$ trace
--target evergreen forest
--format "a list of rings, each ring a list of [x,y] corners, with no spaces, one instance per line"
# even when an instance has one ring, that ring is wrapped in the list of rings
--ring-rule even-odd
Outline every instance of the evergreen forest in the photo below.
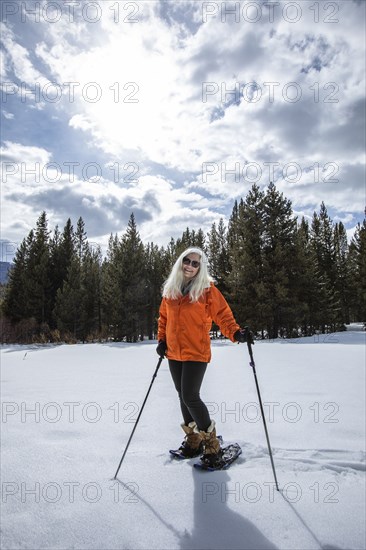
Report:
[[[89,244],[83,218],[78,219],[75,228],[69,218],[62,230],[57,226],[52,232],[48,227],[47,212],[41,212],[35,226],[18,247],[7,283],[1,290],[1,325],[2,343],[120,341],[135,342],[156,337],[162,285],[178,255],[188,246],[198,246],[206,252],[211,274],[230,305],[239,324],[249,326],[257,338],[289,338],[342,330],[348,322],[366,322],[366,220],[358,224],[349,243],[343,222],[332,222],[324,202],[311,219],[298,219],[294,216],[291,202],[271,183],[264,191],[254,184],[245,198],[235,202],[227,226],[222,218],[213,224],[209,232],[186,228],[180,238],[170,240],[165,247],[142,242],[133,212],[123,234],[110,236],[105,258],[98,246]],[[213,327],[213,336],[218,327]]]

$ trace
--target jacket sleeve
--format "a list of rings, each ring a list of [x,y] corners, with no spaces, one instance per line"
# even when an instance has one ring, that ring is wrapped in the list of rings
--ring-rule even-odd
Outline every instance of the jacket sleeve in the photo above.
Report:
[[[234,335],[235,332],[241,328],[237,323],[229,306],[221,292],[214,286],[212,284],[211,289],[211,302],[210,304],[211,316],[213,320],[219,327],[222,333],[227,337],[233,342],[235,342]]]
[[[166,326],[167,318],[166,303],[165,298],[163,298],[159,308],[158,329],[158,341],[162,340],[166,342]]]

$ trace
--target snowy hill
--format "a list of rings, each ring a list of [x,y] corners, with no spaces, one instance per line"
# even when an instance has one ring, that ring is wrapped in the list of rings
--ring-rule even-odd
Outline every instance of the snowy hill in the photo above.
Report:
[[[213,342],[213,359],[208,369],[201,392],[225,441],[238,441],[243,447],[243,455],[227,472],[197,472],[192,466],[193,460],[178,462],[170,459],[168,449],[178,446],[183,439],[179,406],[166,361],[163,362],[116,482],[112,479],[148,388],[157,362],[154,343],[59,346],[6,346],[1,349],[2,371],[2,548],[7,549],[215,549],[365,549],[365,332],[351,330],[346,332],[291,341],[257,342],[254,348],[257,370],[281,493],[276,492],[261,419],[252,371],[249,366],[246,347],[225,341]]]

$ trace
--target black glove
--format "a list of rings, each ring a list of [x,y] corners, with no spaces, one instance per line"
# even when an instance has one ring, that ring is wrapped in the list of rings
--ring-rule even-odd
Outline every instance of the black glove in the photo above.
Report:
[[[165,341],[161,340],[161,342],[160,340],[156,349],[157,354],[162,358],[164,358],[167,349],[167,345]]]
[[[242,329],[237,330],[234,334],[234,337],[235,341],[242,343],[248,342],[253,344],[253,337],[251,332],[247,326]]]

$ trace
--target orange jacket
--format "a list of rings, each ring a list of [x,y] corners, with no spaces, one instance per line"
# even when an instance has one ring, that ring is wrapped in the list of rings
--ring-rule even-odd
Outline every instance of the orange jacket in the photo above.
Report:
[[[213,321],[218,325],[222,333],[234,342],[234,334],[240,327],[236,322],[229,306],[220,291],[211,283],[211,287],[207,289],[197,302],[190,302],[189,294],[174,300],[163,298],[160,307],[158,325],[158,340],[164,340],[167,344],[166,358],[181,361],[190,361],[209,362],[211,358],[210,332]]]

